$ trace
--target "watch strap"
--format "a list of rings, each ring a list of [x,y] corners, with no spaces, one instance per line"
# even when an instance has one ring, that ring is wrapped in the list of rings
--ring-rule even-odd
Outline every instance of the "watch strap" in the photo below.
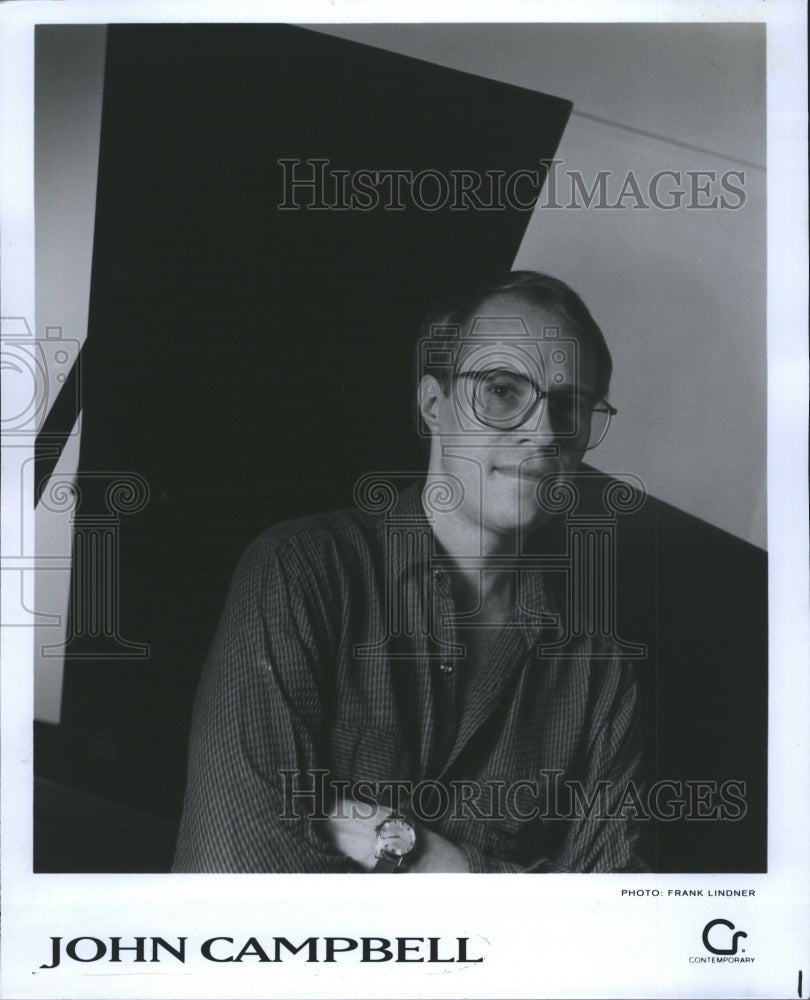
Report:
[[[402,869],[403,857],[397,857],[386,854],[381,854],[378,858],[375,866],[372,871],[375,873],[394,873]]]

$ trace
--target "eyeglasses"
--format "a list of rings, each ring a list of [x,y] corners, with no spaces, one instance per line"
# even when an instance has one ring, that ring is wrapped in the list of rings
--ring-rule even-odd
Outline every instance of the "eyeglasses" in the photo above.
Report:
[[[561,446],[579,450],[590,450],[600,444],[606,435],[611,419],[618,411],[605,400],[599,399],[577,389],[564,387],[549,391],[542,389],[528,376],[510,370],[493,369],[484,371],[469,371],[455,374],[454,378],[473,379],[472,396],[473,413],[481,423],[494,429],[505,431],[513,430],[524,424],[537,410],[541,403],[546,402],[554,437]]]

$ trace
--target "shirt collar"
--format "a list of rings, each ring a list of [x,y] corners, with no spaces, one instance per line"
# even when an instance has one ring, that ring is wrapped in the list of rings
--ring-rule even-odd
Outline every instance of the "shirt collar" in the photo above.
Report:
[[[398,492],[393,507],[380,516],[378,527],[385,553],[395,579],[408,570],[422,566],[428,569],[437,553],[438,544],[429,521],[425,513],[421,498],[426,479],[422,478],[410,486]]]

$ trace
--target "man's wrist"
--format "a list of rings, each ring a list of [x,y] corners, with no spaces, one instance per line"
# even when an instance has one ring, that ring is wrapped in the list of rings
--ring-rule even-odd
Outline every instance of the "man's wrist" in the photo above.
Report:
[[[406,870],[415,857],[419,847],[420,838],[414,821],[404,814],[389,809],[375,828],[375,845],[374,854],[376,861],[373,871],[379,873],[393,873]]]

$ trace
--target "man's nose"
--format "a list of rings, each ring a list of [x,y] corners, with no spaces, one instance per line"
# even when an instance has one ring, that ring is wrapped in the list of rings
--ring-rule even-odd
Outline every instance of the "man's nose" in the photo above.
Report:
[[[559,451],[559,444],[557,438],[558,432],[553,423],[548,400],[544,398],[540,401],[538,408],[528,421],[517,430],[522,443],[529,445],[542,447],[544,451],[549,448],[556,455]]]

